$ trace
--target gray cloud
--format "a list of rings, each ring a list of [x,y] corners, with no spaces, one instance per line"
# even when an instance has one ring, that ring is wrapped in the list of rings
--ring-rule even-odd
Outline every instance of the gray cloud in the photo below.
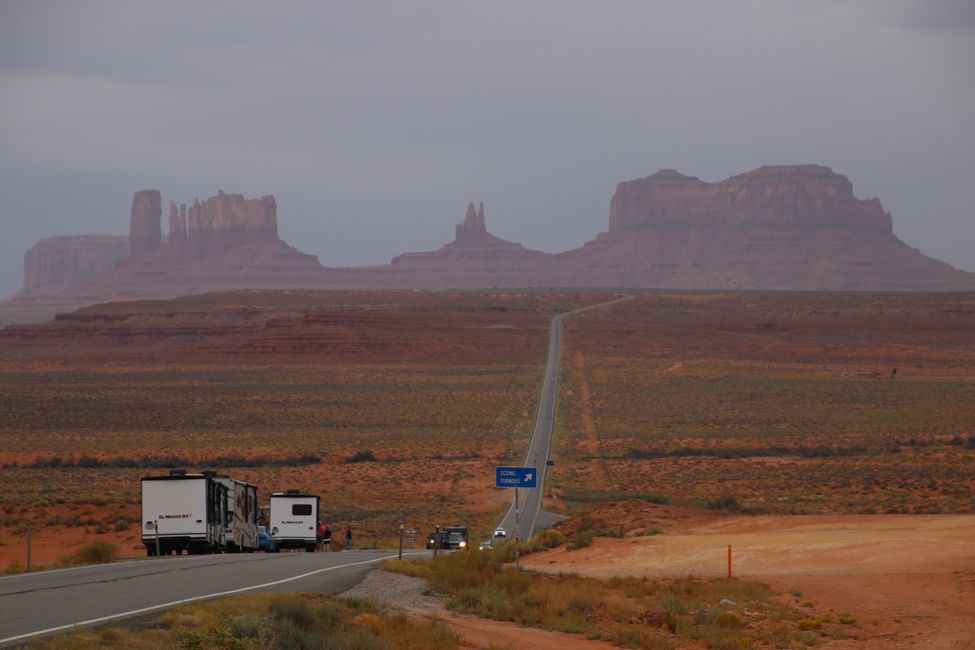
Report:
[[[41,235],[125,231],[131,191],[154,186],[179,202],[225,190],[277,195],[282,237],[330,265],[381,263],[400,252],[435,248],[450,238],[468,200],[485,200],[490,231],[550,252],[575,247],[604,229],[614,183],[671,166],[712,181],[764,164],[800,162],[824,163],[851,177],[859,197],[879,196],[894,215],[896,232],[910,244],[963,268],[975,269],[969,189],[975,180],[973,110],[971,13],[962,2],[746,2],[566,2],[282,3],[7,2],[0,4],[0,191],[4,198],[1,294],[19,287],[21,256]]]

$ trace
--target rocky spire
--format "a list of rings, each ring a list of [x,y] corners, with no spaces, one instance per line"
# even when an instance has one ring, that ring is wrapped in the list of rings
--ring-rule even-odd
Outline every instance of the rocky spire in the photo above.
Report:
[[[131,254],[140,255],[150,252],[159,246],[161,242],[161,193],[157,190],[143,190],[135,193],[132,201],[129,237]]]
[[[464,222],[456,226],[455,242],[467,242],[476,241],[484,236],[486,233],[483,202],[481,202],[479,210],[475,211],[473,202],[470,202],[467,207],[467,211],[465,217]]]
[[[179,211],[175,202],[171,200],[170,205],[169,230],[169,240],[170,246],[174,249],[183,249],[186,245],[185,203]]]

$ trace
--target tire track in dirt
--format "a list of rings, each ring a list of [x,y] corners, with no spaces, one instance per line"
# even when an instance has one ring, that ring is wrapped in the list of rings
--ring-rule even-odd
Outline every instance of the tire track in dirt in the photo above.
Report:
[[[579,411],[583,429],[584,439],[576,443],[577,448],[593,455],[593,464],[597,469],[587,482],[590,487],[596,489],[608,489],[610,485],[608,474],[604,463],[596,458],[600,448],[591,391],[586,370],[584,353],[577,351],[573,358],[574,371],[579,375],[580,398],[575,404]]]

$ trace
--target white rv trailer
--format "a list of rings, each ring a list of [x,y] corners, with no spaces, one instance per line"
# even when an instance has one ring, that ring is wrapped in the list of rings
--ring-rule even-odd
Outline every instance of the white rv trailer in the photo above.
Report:
[[[226,519],[227,487],[214,479],[212,473],[189,474],[184,470],[172,470],[167,476],[142,477],[142,541],[150,557],[156,555],[158,543],[159,553],[163,555],[174,553],[202,554],[222,550],[224,523]]]
[[[270,498],[270,522],[274,551],[284,548],[303,548],[310,553],[316,550],[316,530],[319,513],[320,496],[303,494],[296,490],[290,490],[283,493],[273,493]]]
[[[258,515],[257,496],[257,486],[248,482],[223,475],[215,475],[213,479],[224,485],[227,489],[226,506],[226,514],[223,543],[224,549],[229,552],[254,552],[257,548],[257,519]]]

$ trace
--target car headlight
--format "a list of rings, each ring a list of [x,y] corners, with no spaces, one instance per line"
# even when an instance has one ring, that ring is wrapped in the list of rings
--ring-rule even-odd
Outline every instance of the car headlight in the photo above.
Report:
[[[459,547],[462,548],[466,547],[466,545],[467,545],[465,541],[461,541],[459,544]]]

